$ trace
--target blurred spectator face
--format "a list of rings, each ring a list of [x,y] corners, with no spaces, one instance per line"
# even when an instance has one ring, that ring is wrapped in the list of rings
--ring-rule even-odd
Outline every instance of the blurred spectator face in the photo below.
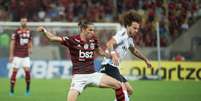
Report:
[[[26,27],[27,25],[27,18],[21,18],[20,22],[22,27]]]
[[[128,32],[129,36],[134,36],[138,33],[140,26],[140,24],[136,22],[132,22],[131,26],[128,26],[127,30],[128,28]]]

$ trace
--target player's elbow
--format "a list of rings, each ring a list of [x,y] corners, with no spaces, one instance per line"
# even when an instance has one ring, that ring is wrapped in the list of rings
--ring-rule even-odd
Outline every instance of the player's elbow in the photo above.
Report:
[[[110,45],[110,43],[108,41],[106,44],[107,49]]]
[[[107,48],[112,48],[113,46],[113,45],[110,41],[106,43]]]

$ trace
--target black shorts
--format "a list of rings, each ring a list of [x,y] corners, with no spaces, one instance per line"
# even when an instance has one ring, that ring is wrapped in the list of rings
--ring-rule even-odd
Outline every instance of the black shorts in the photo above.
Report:
[[[104,73],[116,79],[121,82],[125,82],[123,83],[127,82],[127,79],[123,76],[121,75],[118,68],[108,64],[104,65],[101,65],[101,67],[100,72],[103,73]]]

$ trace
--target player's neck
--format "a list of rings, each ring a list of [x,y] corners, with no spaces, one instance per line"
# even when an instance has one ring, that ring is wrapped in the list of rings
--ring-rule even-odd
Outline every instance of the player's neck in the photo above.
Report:
[[[28,28],[25,26],[21,26],[20,29],[24,29],[23,30]]]
[[[81,41],[86,42],[87,40],[85,34],[81,32],[80,35],[80,37]]]
[[[126,28],[127,35],[130,37],[131,37],[131,34],[128,28]]]

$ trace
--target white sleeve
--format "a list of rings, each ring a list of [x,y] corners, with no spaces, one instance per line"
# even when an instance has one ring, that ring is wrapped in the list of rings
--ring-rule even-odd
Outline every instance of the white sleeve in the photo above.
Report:
[[[121,43],[123,40],[121,37],[121,33],[123,32],[119,31],[121,32],[117,32],[113,37],[115,39],[116,43],[117,44]]]
[[[12,33],[11,35],[11,39],[14,40],[16,39],[16,33]]]

